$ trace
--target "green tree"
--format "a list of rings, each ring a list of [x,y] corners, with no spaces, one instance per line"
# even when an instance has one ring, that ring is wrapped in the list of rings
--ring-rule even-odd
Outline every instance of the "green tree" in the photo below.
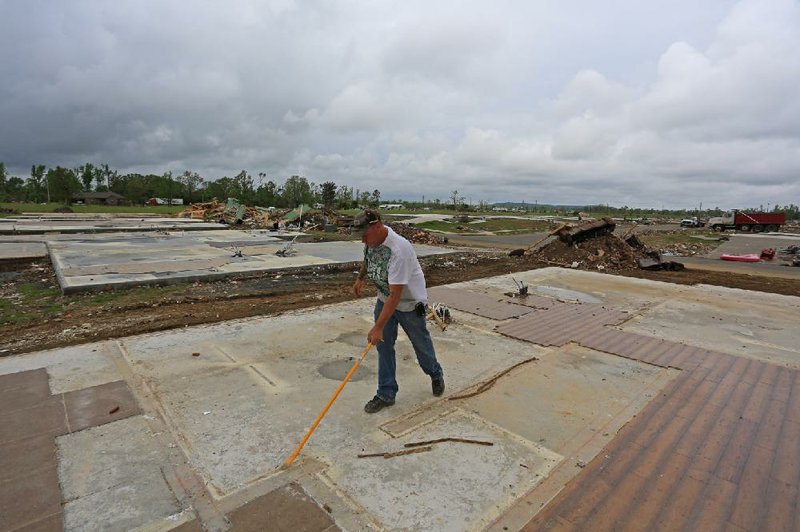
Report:
[[[380,201],[380,195],[381,195],[379,190],[375,189],[372,193],[371,198],[371,203],[373,207],[377,207],[379,205]]]
[[[290,207],[296,207],[303,203],[314,203],[314,195],[311,186],[305,177],[295,175],[289,178],[284,184],[282,196],[286,205]]]
[[[348,187],[344,185],[339,187],[336,197],[336,204],[337,208],[342,209],[349,209],[353,207],[353,195],[354,191],[352,187]]]
[[[135,204],[143,204],[149,197],[146,177],[138,174],[129,174],[118,179],[119,182],[124,184],[123,192],[117,192],[123,195],[129,200]]]
[[[321,184],[321,190],[322,202],[326,208],[332,208],[336,199],[336,192],[337,186],[334,182],[328,181]]]
[[[4,195],[2,190],[5,188],[5,196],[6,200],[15,201],[23,201],[25,198],[25,180],[16,176],[12,176],[7,178],[3,187],[3,180],[0,180],[0,198]]]
[[[52,201],[61,201],[66,205],[70,205],[75,194],[81,191],[81,183],[73,170],[58,166],[54,169],[50,169],[47,173],[46,177],[50,192]]]
[[[244,170],[243,170],[234,177],[232,181],[236,197],[243,203],[250,205],[254,204],[255,196],[255,191],[252,177]]]
[[[26,193],[27,199],[36,203],[44,202],[48,197],[48,185],[46,181],[46,167],[43,165],[33,165],[31,168],[31,174],[26,184]]]
[[[190,203],[195,201],[195,192],[200,189],[204,181],[202,177],[197,172],[193,172],[189,170],[185,170],[178,178],[178,180],[181,184],[183,188],[185,196],[185,200]]]
[[[94,175],[97,183],[96,190],[101,191],[106,191],[113,190],[111,183],[119,178],[117,170],[111,170],[108,164],[104,162],[98,169],[99,171]]]
[[[7,190],[6,191],[7,183],[7,171],[4,162],[0,161],[0,201],[6,201],[8,197]]]
[[[87,163],[78,168],[78,173],[83,186],[83,191],[88,192],[92,192],[92,184],[95,180],[97,174],[101,174],[100,168],[96,168],[92,163]]]
[[[171,205],[175,194],[177,193],[177,188],[173,179],[171,171],[167,171],[162,175],[161,184],[165,193],[161,195],[167,199],[168,205]]]
[[[234,185],[232,179],[226,176],[223,177],[207,184],[206,191],[210,199],[211,198],[215,198],[221,201],[226,201],[228,197],[231,197],[234,192]]]
[[[464,197],[460,196],[457,190],[453,190],[450,195],[450,200],[452,203],[452,209],[454,210],[458,210],[459,203],[463,203],[464,199]]]
[[[279,206],[280,200],[280,191],[275,182],[270,180],[260,185],[255,193],[255,201],[256,205],[268,207],[275,206]]]

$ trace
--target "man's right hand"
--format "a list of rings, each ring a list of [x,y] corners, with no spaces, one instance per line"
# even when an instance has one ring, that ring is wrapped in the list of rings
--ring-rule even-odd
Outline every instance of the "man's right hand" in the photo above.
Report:
[[[352,291],[355,296],[357,297],[361,297],[364,281],[363,279],[357,277],[352,287]]]

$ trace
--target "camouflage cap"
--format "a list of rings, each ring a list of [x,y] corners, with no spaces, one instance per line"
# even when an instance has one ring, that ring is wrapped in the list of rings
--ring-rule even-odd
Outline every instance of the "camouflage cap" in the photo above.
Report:
[[[351,229],[353,233],[359,233],[363,234],[368,228],[378,222],[381,222],[381,217],[379,213],[371,209],[366,209],[355,216]]]

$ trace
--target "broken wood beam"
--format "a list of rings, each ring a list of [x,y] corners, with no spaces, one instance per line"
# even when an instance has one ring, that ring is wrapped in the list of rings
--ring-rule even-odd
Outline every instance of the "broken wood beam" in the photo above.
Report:
[[[427,452],[432,450],[432,446],[428,446],[424,447],[420,447],[398,451],[391,452],[377,453],[372,453],[358,454],[357,457],[360,458],[378,457],[382,457],[386,459],[404,455],[414,454],[416,453]]]
[[[403,446],[409,448],[424,446],[428,446],[439,443],[446,442],[452,442],[473,444],[487,446],[493,446],[495,443],[485,441],[468,439],[455,437],[447,437],[433,440],[418,442],[407,443]]]

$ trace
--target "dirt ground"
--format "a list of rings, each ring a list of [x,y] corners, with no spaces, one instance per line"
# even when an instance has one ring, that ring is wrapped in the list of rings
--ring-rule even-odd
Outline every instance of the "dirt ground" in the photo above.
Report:
[[[264,274],[247,279],[137,288],[112,292],[62,296],[49,260],[31,262],[0,265],[0,356],[4,356],[174,328],[246,317],[277,315],[287,311],[345,301],[353,298],[350,289],[358,268],[357,264],[312,267]],[[552,260],[542,260],[536,256],[509,257],[506,252],[480,251],[428,257],[421,260],[429,286],[523,271],[554,265]],[[627,259],[617,264],[609,263],[606,256],[604,262],[611,265],[603,273],[685,284],[710,284],[800,297],[800,280],[782,279],[699,270],[669,271],[645,271],[633,267]],[[581,268],[597,271],[595,262],[588,260]],[[590,246],[594,255],[600,247]]]

